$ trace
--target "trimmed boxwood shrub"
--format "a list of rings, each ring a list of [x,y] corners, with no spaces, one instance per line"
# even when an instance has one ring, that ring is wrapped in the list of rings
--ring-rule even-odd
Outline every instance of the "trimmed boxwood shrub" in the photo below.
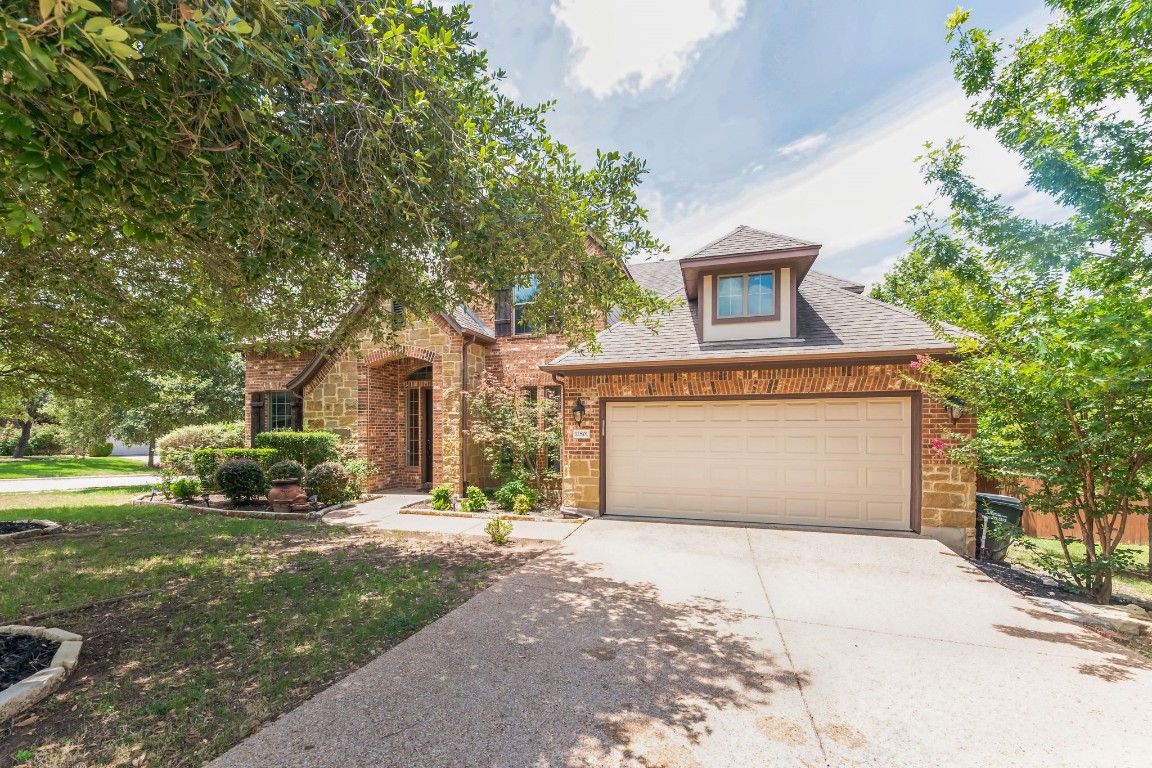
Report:
[[[249,502],[254,498],[263,494],[266,488],[266,482],[264,472],[256,461],[248,458],[231,458],[222,463],[216,473],[215,479],[217,485],[227,497],[235,504],[241,504]]]
[[[330,504],[341,502],[347,500],[349,492],[349,477],[343,466],[336,462],[324,462],[313,467],[308,471],[304,484],[306,489],[312,494],[316,496],[321,503]]]
[[[88,454],[91,457],[101,458],[111,456],[113,449],[113,445],[110,441],[104,443],[98,444],[90,448]]]
[[[494,498],[501,508],[507,510],[514,510],[517,497],[523,495],[527,497],[530,507],[534,507],[539,503],[540,495],[534,488],[519,480],[513,480],[504,485],[494,493]]]
[[[302,464],[293,460],[282,460],[272,465],[266,473],[268,481],[288,479],[301,479],[305,477],[306,471]]]
[[[191,465],[195,475],[204,487],[210,489],[218,489],[215,478],[219,468],[224,461],[231,459],[248,459],[257,462],[263,471],[269,469],[279,458],[276,451],[268,449],[230,448],[219,449],[215,448],[209,448],[191,451]]]
[[[224,423],[189,426],[178,428],[158,439],[157,445],[160,462],[179,474],[197,474],[203,483],[206,477],[198,472],[194,464],[193,454],[196,450],[238,447],[243,446],[244,428],[243,422]],[[210,474],[207,478],[209,485],[213,482]]]
[[[337,458],[336,448],[339,438],[335,433],[326,432],[271,431],[259,433],[254,440],[258,448],[275,449],[281,458],[294,460],[308,467],[314,467],[322,463],[333,461]]]

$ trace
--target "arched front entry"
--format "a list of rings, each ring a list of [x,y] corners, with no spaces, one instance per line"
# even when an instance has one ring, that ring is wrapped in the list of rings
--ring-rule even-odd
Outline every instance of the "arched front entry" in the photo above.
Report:
[[[442,452],[444,423],[442,403],[435,393],[440,389],[441,367],[438,357],[423,350],[414,350],[419,356],[404,355],[408,347],[399,352],[376,360],[366,357],[359,400],[361,442],[366,457],[377,473],[373,483],[375,489],[424,487],[443,482]]]

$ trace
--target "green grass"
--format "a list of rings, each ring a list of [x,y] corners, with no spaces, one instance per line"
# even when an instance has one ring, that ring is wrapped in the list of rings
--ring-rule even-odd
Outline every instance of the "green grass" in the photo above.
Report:
[[[144,462],[120,457],[86,458],[69,457],[65,458],[45,458],[38,458],[0,461],[0,479],[41,478],[88,476],[151,473]]]
[[[1147,565],[1150,547],[1142,545],[1120,545],[1136,551],[1137,572],[1117,574],[1114,579],[1115,591],[1119,593],[1127,593],[1146,599],[1152,599],[1152,581],[1148,577]],[[1045,552],[1062,560],[1063,554],[1059,541],[1055,539],[1047,539],[1024,537]],[[1033,565],[1037,565],[1037,555],[1019,546],[1010,547],[1008,560]],[[1070,542],[1069,551],[1078,562],[1083,562],[1084,546],[1079,542]]]
[[[38,510],[49,508],[60,509],[65,517],[83,518],[85,513],[77,511],[77,508],[126,504],[132,497],[151,490],[151,486],[143,486],[86,489],[74,491],[51,491],[35,493],[0,493],[0,513],[7,509]]]
[[[508,569],[529,557],[475,543],[427,541],[325,525],[191,515],[185,510],[111,503],[112,491],[86,493],[25,495],[25,505],[0,508],[0,520],[42,517],[68,523],[69,535],[33,540],[0,551],[0,624],[148,589],[165,590],[153,595],[64,613],[45,621],[84,635],[88,657],[63,692],[38,708],[39,722],[0,736],[0,761],[25,760],[32,768],[102,764],[198,766],[465,600],[501,569]]]

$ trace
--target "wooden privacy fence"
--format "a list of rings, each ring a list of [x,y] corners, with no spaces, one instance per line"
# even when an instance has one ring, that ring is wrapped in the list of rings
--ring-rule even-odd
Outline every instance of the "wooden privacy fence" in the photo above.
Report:
[[[1058,524],[1055,516],[1030,512],[1025,505],[1021,526],[1027,535],[1039,538],[1058,538]],[[1121,543],[1139,545],[1149,545],[1148,514],[1129,515]],[[983,493],[1001,494],[1019,496],[1010,490],[1003,490],[996,481],[979,475],[977,481],[977,491]],[[1075,529],[1066,531],[1066,535],[1079,536]],[[1146,501],[1143,506],[1148,506]]]

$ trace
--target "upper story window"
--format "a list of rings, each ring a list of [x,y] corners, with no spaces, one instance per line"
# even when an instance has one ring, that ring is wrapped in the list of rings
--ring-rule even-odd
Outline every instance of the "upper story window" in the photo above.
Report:
[[[539,286],[537,278],[531,277],[527,286],[514,288],[512,292],[513,326],[516,335],[537,333],[541,330],[528,320],[523,314],[527,307],[534,302]]]
[[[721,275],[716,278],[715,311],[716,319],[753,318],[769,319],[778,316],[779,307],[776,292],[776,272],[768,272],[733,275]]]

